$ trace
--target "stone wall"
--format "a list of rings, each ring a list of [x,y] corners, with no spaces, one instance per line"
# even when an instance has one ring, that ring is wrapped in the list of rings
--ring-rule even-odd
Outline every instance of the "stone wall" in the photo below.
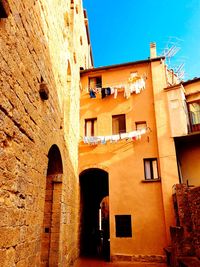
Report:
[[[195,248],[195,252],[197,257],[200,259],[200,187],[196,187],[190,191],[189,197],[189,201],[191,210],[191,214],[193,229],[193,244]]]
[[[173,197],[175,209],[177,225],[170,228],[171,235],[172,241],[172,253],[171,266],[178,266],[178,259],[182,257],[195,257],[200,258],[200,253],[199,255],[200,247],[200,216],[199,218],[200,210],[200,187],[189,187],[184,184],[179,184],[175,186],[175,193]]]
[[[79,121],[79,71],[84,61],[79,55],[84,55],[88,58],[88,46],[81,1],[73,1],[79,8],[78,14],[71,6],[71,0],[52,1],[38,0],[33,1],[23,0],[4,0],[8,14],[7,18],[0,19],[0,152],[0,212],[1,216],[0,225],[0,266],[24,266],[40,266],[41,244],[41,236],[43,230],[44,208],[48,160],[48,153],[53,144],[57,145],[61,155],[63,168],[61,198],[59,204],[61,209],[60,222],[58,266],[69,266],[78,255],[78,212],[79,208],[78,195],[78,174],[77,169],[78,161]],[[39,91],[41,82],[45,83],[49,91],[48,100],[42,100]],[[83,44],[76,45],[80,39],[81,31]]]

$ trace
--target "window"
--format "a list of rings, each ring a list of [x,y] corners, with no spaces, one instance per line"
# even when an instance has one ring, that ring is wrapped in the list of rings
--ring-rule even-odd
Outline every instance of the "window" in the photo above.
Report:
[[[122,115],[116,115],[112,116],[112,134],[116,134],[125,133],[126,131],[126,127],[125,114],[120,114]]]
[[[76,57],[76,53],[74,51],[73,56],[75,65],[77,62]]]
[[[100,77],[90,77],[89,80],[89,89],[101,88],[102,86],[102,78]]]
[[[81,47],[83,44],[83,40],[81,35],[80,37],[80,41]]]
[[[77,15],[79,10],[78,6],[77,4],[75,10],[76,8],[76,13]]]
[[[147,128],[147,124],[146,121],[138,121],[140,122],[135,122],[136,128],[136,130],[140,130],[145,129]]]
[[[97,118],[94,118],[90,119],[85,119],[85,136],[93,136],[97,135]]]
[[[3,18],[7,18],[8,16],[8,10],[9,12],[8,3],[4,0],[0,0],[0,19]]]
[[[194,103],[189,103],[190,116],[191,120],[191,124],[193,125],[200,124],[200,102],[192,102]]]
[[[115,215],[116,232],[116,237],[132,237],[132,232],[131,219],[131,215]]]
[[[144,159],[144,164],[145,180],[159,179],[158,174],[158,170],[157,159],[155,158],[147,158],[149,159]]]

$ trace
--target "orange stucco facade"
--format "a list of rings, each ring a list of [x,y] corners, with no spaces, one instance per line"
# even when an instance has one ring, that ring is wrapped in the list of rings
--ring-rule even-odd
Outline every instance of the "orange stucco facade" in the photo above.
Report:
[[[136,258],[142,255],[147,258],[153,256],[158,259],[164,259],[164,253],[163,248],[170,244],[169,229],[170,225],[174,224],[174,216],[172,202],[172,188],[174,184],[179,183],[178,170],[176,160],[176,154],[174,141],[171,135],[169,113],[167,107],[167,98],[164,89],[167,85],[166,72],[166,67],[163,58],[156,57],[148,60],[83,71],[81,75],[81,84],[82,82],[80,121],[81,140],[79,148],[79,165],[80,173],[88,169],[95,168],[101,169],[107,171],[109,183],[110,237],[110,255],[113,260]],[[106,143],[90,144],[82,142],[85,135],[85,124],[88,119],[96,118],[96,136],[112,136],[112,120],[113,116],[125,113],[126,133],[136,131],[136,125],[142,123],[146,124],[146,132],[138,138],[133,138],[121,139],[115,142],[108,141]],[[145,88],[138,93],[133,92],[128,98],[124,96],[124,90],[118,90],[117,98],[110,94],[102,99],[101,93],[97,93],[95,98],[90,98],[89,91],[89,82],[92,77],[101,77],[102,81],[102,88],[107,87],[114,87],[120,84],[124,84],[130,77],[131,73],[137,73],[138,77],[143,77],[145,81]],[[130,215],[131,219],[132,237],[116,237],[116,215]],[[157,159],[158,171],[158,177],[153,177],[157,179],[145,179],[144,159]]]

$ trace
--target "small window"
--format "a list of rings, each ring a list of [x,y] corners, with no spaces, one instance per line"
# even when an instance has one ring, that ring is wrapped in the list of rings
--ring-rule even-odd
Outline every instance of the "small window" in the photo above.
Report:
[[[6,1],[4,0],[0,0],[0,19],[3,18],[7,18],[8,16],[8,5]]]
[[[159,179],[158,172],[158,168],[157,159],[155,158],[150,158],[148,159],[144,159],[144,164],[145,180]]]
[[[122,115],[116,115],[112,116],[112,134],[116,134],[125,133],[126,131],[126,127],[125,114],[120,114]]]
[[[101,88],[102,86],[102,78],[100,77],[90,77],[89,80],[89,89]]]
[[[131,219],[131,215],[115,215],[116,232],[116,237],[132,237],[132,232]]]
[[[76,14],[80,13],[79,12],[79,9],[77,4],[75,10],[76,8]]]
[[[75,65],[77,63],[76,54],[74,51],[73,56]]]
[[[80,37],[80,41],[81,47],[83,44],[83,40],[81,35]]]
[[[85,119],[85,136],[96,136],[97,134],[97,118],[94,118],[90,119]]]
[[[195,125],[200,124],[200,101],[198,102],[199,101],[195,102],[189,103],[189,107],[191,122],[192,125]]]
[[[135,122],[136,128],[136,130],[140,130],[145,129],[147,128],[147,124],[146,121],[138,121],[140,122]]]

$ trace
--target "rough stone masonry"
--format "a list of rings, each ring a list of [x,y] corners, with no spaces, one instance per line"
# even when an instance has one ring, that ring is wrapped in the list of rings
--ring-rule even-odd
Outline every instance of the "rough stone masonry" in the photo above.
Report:
[[[44,266],[41,261],[41,244],[43,229],[45,199],[47,187],[47,172],[50,167],[48,154],[54,144],[60,152],[63,170],[60,185],[59,201],[55,202],[60,211],[56,219],[60,224],[59,232],[55,234],[58,257],[57,262],[49,266],[69,266],[77,256],[79,251],[78,245],[79,234],[78,229],[79,213],[78,166],[79,114],[79,74],[80,68],[89,67],[88,40],[85,25],[85,19],[81,0],[74,1],[66,0],[55,1],[35,0],[1,0],[0,5],[0,216],[0,267]],[[42,82],[48,89],[47,99],[42,99],[39,91]],[[53,196],[56,196],[56,181],[54,191]],[[56,157],[50,163],[54,165]]]

